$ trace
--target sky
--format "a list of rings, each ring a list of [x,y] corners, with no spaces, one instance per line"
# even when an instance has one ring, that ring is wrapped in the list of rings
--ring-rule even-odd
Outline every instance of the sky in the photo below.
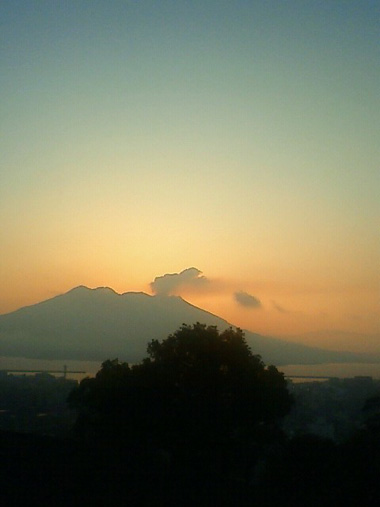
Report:
[[[207,1],[3,0],[0,5],[0,314],[67,292],[75,286],[109,286],[121,293],[130,291],[175,294],[248,330],[279,336],[335,331],[354,332],[360,337],[378,334],[380,347],[380,57],[380,3],[372,0]]]

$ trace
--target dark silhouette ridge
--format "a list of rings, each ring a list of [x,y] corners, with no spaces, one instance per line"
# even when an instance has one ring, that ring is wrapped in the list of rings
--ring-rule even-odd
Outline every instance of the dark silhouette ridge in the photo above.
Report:
[[[208,325],[215,325],[222,330],[231,326],[228,322],[211,313],[197,307],[176,296],[151,296],[141,292],[130,292],[119,294],[109,288],[91,289],[81,286],[66,293],[28,307],[0,316],[0,348],[2,356],[15,356],[32,358],[91,360],[102,361],[106,357],[119,357],[130,362],[139,362],[144,356],[147,343],[154,338],[163,339],[183,323],[203,322]],[[287,342],[246,331],[245,333],[248,344],[269,363],[278,364],[313,364],[329,362],[373,362],[375,357],[345,352],[335,352]]]

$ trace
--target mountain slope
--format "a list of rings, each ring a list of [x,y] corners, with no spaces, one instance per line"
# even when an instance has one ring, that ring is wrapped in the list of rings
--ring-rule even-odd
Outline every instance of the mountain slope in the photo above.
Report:
[[[59,296],[5,315],[0,315],[0,355],[33,358],[91,360],[102,361],[108,358],[118,357],[129,362],[136,362],[145,357],[147,344],[152,339],[163,339],[176,330],[182,323],[191,324],[198,322],[216,326],[221,330],[231,326],[228,322],[188,303],[178,296],[152,296],[142,293],[131,293],[119,294],[108,288],[91,289],[81,286]],[[323,350],[259,335],[246,331],[246,338],[253,352],[261,355],[265,363],[280,364],[369,361],[368,357],[356,354]]]
[[[228,323],[217,317],[196,308],[177,297],[155,297],[142,293],[132,293],[118,294],[108,288],[89,289],[85,287],[79,287],[64,294],[40,303],[20,309],[14,312],[0,316],[0,355],[26,356],[32,358],[60,358],[88,360],[102,360],[108,357],[122,357],[132,361],[140,360],[146,353],[147,343],[154,338],[163,338],[175,330],[184,322],[195,322],[199,320],[223,328],[228,327]]]

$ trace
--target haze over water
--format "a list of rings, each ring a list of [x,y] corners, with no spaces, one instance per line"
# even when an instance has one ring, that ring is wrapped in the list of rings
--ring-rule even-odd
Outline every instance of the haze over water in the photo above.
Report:
[[[316,378],[325,376],[329,377],[348,378],[358,376],[371,376],[376,379],[380,379],[380,374],[379,363],[341,363],[339,364],[299,365],[284,365],[279,367],[279,370],[287,376],[303,376]],[[87,376],[94,376],[101,369],[101,362],[80,361],[42,360],[19,358],[10,358],[0,357],[0,370],[4,369],[31,370],[63,370],[66,364],[68,370],[82,371],[85,373],[75,374],[68,373],[67,377],[79,380]],[[302,381],[309,381],[305,377]]]

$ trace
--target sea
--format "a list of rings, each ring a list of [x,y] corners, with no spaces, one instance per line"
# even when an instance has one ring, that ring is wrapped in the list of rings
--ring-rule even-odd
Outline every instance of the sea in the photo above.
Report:
[[[279,366],[278,369],[283,372],[286,376],[290,377],[294,376],[297,377],[301,376],[318,378],[319,377],[324,377],[329,378],[333,377],[342,378],[351,378],[359,376],[368,376],[374,379],[380,379],[380,362],[375,363],[328,363],[309,365],[303,365],[303,364]]]
[[[79,381],[86,377],[94,377],[101,367],[101,362],[93,361],[61,360],[33,359],[18,357],[0,357],[0,370],[11,372],[15,370],[14,374],[28,373],[32,374],[37,371],[43,371],[52,372],[56,376],[64,376],[65,369],[67,378],[75,379]],[[316,364],[312,365],[308,364],[285,365],[277,366],[278,370],[284,373],[286,377],[304,377],[305,381],[309,378],[333,377],[342,378],[352,378],[358,376],[369,376],[375,379],[380,379],[380,362],[375,363],[332,363]]]

